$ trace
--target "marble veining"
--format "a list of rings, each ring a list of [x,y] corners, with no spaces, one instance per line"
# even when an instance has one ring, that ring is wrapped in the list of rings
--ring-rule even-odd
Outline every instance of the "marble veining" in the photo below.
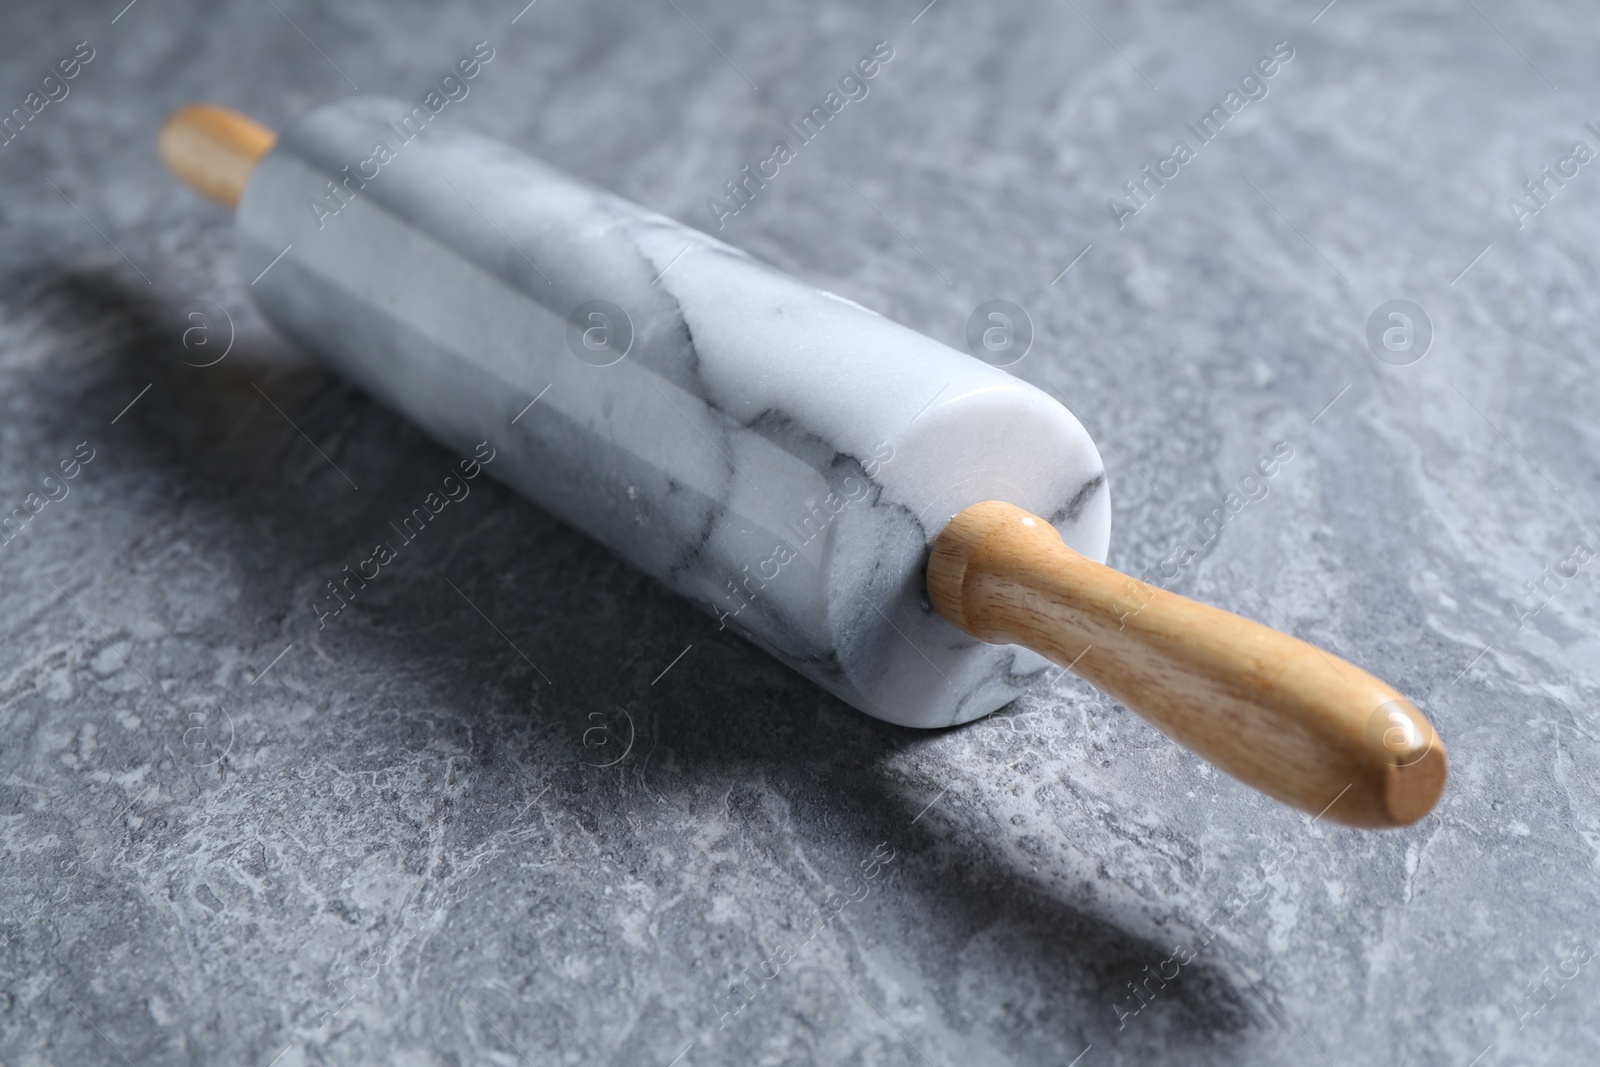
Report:
[[[1591,163],[1531,218],[1506,206],[1600,122],[1600,21],[1574,3],[1444,2],[1181,0],[902,4],[593,0],[485,0],[351,2],[13,0],[0,7],[8,108],[86,40],[96,56],[0,150],[0,507],[35,512],[0,548],[0,1062],[10,1065],[558,1065],[947,1067],[1571,1067],[1599,1062],[1600,594],[1595,561],[1600,437],[1600,202]],[[873,458],[874,438],[824,433],[819,447],[716,395],[689,350],[716,346],[663,294],[656,381],[721,448],[723,419],[753,427],[738,467],[796,502],[747,546],[718,521],[734,475],[683,417],[603,388],[607,368],[482,358],[568,349],[554,312],[527,307],[540,275],[469,207],[435,240],[453,266],[440,277],[391,279],[392,305],[368,301],[330,256],[307,279],[345,292],[293,310],[324,341],[431,352],[442,373],[421,382],[394,363],[391,387],[432,388],[443,419],[425,426],[320,362],[256,311],[251,296],[296,262],[236,254],[233,216],[172,181],[151,142],[165,114],[197,99],[239,108],[277,130],[359,87],[415,103],[484,38],[496,55],[429,127],[473,127],[663,214],[714,228],[704,203],[882,39],[896,57],[717,237],[960,349],[974,307],[1007,298],[1031,315],[1036,342],[1008,371],[1065,401],[1099,442],[1117,511],[1110,563],[1340,651],[1420,701],[1450,745],[1453,779],[1437,810],[1413,828],[1377,835],[1312,821],[1225,778],[1071,675],[995,663],[1015,702],[955,730],[907,730],[874,720],[717,623],[718,587],[685,597],[648,575],[746,549],[756,565],[817,499]],[[323,630],[309,607],[474,449],[447,436],[484,415],[489,397],[500,464],[585,439],[606,489],[558,464],[522,474],[622,525],[659,522],[642,500],[689,528],[658,556],[634,564],[506,485],[482,476]],[[1121,230],[1105,203],[1281,39],[1296,58]],[[1400,298],[1423,307],[1436,334],[1425,359],[1398,367],[1366,346],[1373,309]],[[790,654],[878,656],[882,622],[864,608],[795,630]],[[889,527],[857,499],[835,517],[911,555],[945,504],[903,504]],[[387,167],[315,240],[359,223],[377,258],[404,260],[418,234],[358,219],[397,171]],[[451,298],[486,312],[437,337],[403,305],[468,278]],[[704,460],[699,471],[643,460],[627,421],[663,414],[679,425],[661,452]],[[645,286],[685,246],[667,241],[629,279]],[[899,571],[867,571],[860,591],[891,604]],[[776,581],[820,573],[816,537]],[[926,444],[897,441],[873,494]],[[1294,460],[1243,486],[1282,441]],[[941,392],[941,376],[910,397],[902,422]],[[1067,502],[1098,470],[1039,495]],[[541,265],[539,234],[505,232]]]
[[[715,614],[732,628],[858,708],[901,725],[944,726],[976,718],[1014,699],[1044,666],[1033,653],[975,642],[931,613],[922,590],[927,548],[951,514],[984,499],[1006,499],[1050,518],[1079,551],[1104,559],[1111,515],[1103,466],[1089,435],[1066,409],[1034,386],[767,266],[706,235],[584,184],[448,121],[429,125],[367,181],[346,164],[396,139],[401,101],[358,97],[319,109],[289,127],[253,176],[238,213],[239,257],[267,317],[341,371],[454,446],[488,439],[506,453],[491,472]],[[607,324],[615,350],[587,363],[572,346],[569,317],[595,300],[620,308],[626,325]],[[335,195],[348,198],[334,218],[317,207]],[[518,415],[524,403],[548,387],[539,407]]]

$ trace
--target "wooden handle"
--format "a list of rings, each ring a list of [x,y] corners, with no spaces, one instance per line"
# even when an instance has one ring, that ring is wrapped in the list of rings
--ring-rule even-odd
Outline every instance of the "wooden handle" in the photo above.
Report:
[[[934,544],[926,576],[930,602],[946,620],[986,642],[1023,644],[1077,673],[1137,712],[1173,739],[1242,781],[1290,805],[1354,827],[1392,827],[1414,823],[1430,810],[1444,789],[1448,760],[1443,746],[1425,717],[1390,686],[1342,659],[1260,624],[1155,588],[1088,559],[1067,547],[1051,524],[1013,505],[993,501],[972,506],[954,518]]]
[[[203,195],[230,208],[236,207],[255,165],[276,143],[274,132],[240,113],[214,105],[196,104],[186,106],[173,113],[162,126],[158,139],[160,152],[170,170],[186,184]]]

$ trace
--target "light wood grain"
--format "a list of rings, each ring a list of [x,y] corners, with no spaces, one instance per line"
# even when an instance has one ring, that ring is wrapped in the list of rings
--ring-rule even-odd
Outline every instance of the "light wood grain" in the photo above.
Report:
[[[173,113],[162,126],[158,138],[159,149],[170,170],[186,184],[208,198],[231,208],[236,207],[255,164],[276,144],[276,133],[238,112],[213,105],[195,104],[186,106]]]
[[[1389,685],[1330,653],[1252,621],[1139,582],[1072,551],[1050,524],[1010,504],[987,501],[956,516],[934,544],[926,578],[931,604],[946,619],[985,642],[1024,644],[1078,674],[1137,712],[1171,738],[1239,780],[1302,810],[1355,827],[1389,827],[1410,824],[1429,812],[1444,788],[1448,761],[1443,745],[1423,714]]]

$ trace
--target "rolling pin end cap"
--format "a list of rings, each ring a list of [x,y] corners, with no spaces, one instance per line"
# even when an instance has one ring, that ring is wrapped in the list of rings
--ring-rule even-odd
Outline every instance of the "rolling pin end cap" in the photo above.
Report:
[[[234,111],[210,104],[191,104],[180,108],[168,117],[158,133],[158,148],[169,169],[189,187],[217,203],[232,208],[237,206],[254,167],[277,141],[273,131]]]
[[[1362,794],[1359,801],[1354,796],[1335,803],[1328,816],[1334,821],[1371,828],[1396,828],[1411,825],[1430,813],[1442,794],[1448,778],[1448,757],[1444,743],[1424,714],[1411,702],[1385,686],[1385,698],[1368,717],[1360,749],[1350,772],[1366,785],[1354,791]]]
[[[1387,825],[1396,828],[1410,825],[1420,820],[1432,810],[1442,794],[1448,777],[1448,757],[1442,744],[1436,737],[1421,757],[1403,766],[1393,766],[1388,769],[1384,791],[1384,809],[1389,819]]]

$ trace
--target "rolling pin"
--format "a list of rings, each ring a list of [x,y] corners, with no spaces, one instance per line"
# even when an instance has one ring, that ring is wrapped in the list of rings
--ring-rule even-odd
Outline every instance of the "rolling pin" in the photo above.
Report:
[[[169,167],[193,189],[236,210],[237,256],[259,310],[283,333],[453,448],[493,442],[496,476],[857,709],[900,726],[945,727],[976,719],[1011,701],[1055,662],[1088,680],[1213,765],[1282,802],[1351,826],[1390,828],[1426,815],[1444,789],[1448,758],[1426,717],[1390,686],[1342,659],[1270,628],[1142,583],[1104,566],[1110,531],[1109,491],[1100,454],[1077,418],[1046,393],[998,369],[768,266],[714,238],[574,179],[504,145],[394,100],[360,96],[314,110],[278,136],[246,117],[208,104],[183,107],[164,124],[158,142]]]

